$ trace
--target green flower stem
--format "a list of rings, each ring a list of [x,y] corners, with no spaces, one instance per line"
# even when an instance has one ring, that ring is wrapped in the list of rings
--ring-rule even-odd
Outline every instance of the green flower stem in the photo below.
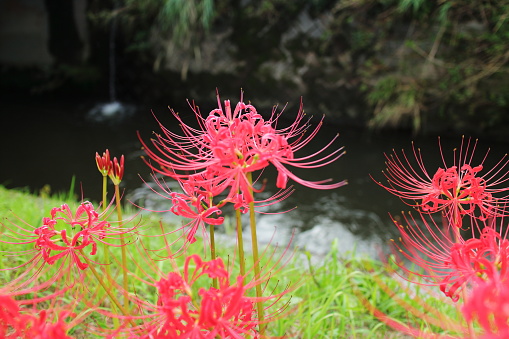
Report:
[[[87,269],[89,269],[107,294],[112,302],[115,304],[122,313],[125,316],[129,316],[129,313],[123,306],[111,291],[111,287],[110,289],[101,278],[101,277],[95,269],[93,265],[89,260],[87,256],[84,254],[82,250],[79,250],[83,256],[83,257],[88,265]]]
[[[210,232],[210,236],[211,250],[210,248],[211,254],[211,260],[215,260],[216,258],[215,236],[215,230],[214,225],[209,225]],[[212,283],[214,288],[218,289],[218,280],[217,278],[213,278],[213,282]]]
[[[249,205],[250,222],[252,245],[253,259],[255,279],[256,280],[260,279],[260,267],[259,258],[257,237],[256,228],[256,222],[254,206],[254,202],[250,202]],[[262,301],[258,301],[257,306],[260,336],[264,336],[265,331],[264,316],[264,309]],[[256,293],[256,297],[261,300],[262,295],[262,291],[261,284],[256,284],[255,289]],[[252,185],[252,176],[250,171],[247,175],[248,182]]]
[[[107,203],[107,187],[108,177],[107,175],[103,175],[102,193],[102,203],[103,211],[105,211],[107,207],[105,206],[107,206],[106,201]]]
[[[239,259],[240,271],[240,275],[245,276],[245,259],[243,242],[242,229],[241,212],[238,208],[236,211],[236,219],[237,235]]]
[[[106,263],[105,268],[105,272],[107,280],[106,285],[107,283],[108,289],[111,287],[112,278],[111,271],[109,247],[106,243],[103,243],[104,261]],[[102,207],[103,211],[106,211],[108,206],[107,201],[107,193],[108,175],[103,175],[102,192]],[[118,326],[118,319],[113,319],[115,326]],[[115,310],[115,306],[113,305],[112,309]]]
[[[126,243],[125,244],[124,234],[120,234],[121,250],[122,259],[123,281],[124,296],[125,304],[126,306],[128,303],[128,283],[127,260],[127,256],[125,247]],[[119,223],[123,222],[122,221],[122,214],[120,200],[120,194],[119,185],[115,185],[115,193],[116,203],[117,215]]]
[[[102,205],[103,211],[106,211],[107,207],[107,189],[108,177],[107,175],[103,175],[102,192]],[[110,257],[109,259],[109,246],[105,243],[103,243],[104,255],[104,260],[106,264],[107,262],[106,268],[106,272],[108,280],[111,280]]]

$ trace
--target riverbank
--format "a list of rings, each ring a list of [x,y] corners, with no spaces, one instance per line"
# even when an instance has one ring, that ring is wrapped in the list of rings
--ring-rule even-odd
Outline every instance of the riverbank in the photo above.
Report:
[[[384,324],[365,307],[369,305],[405,324],[410,324],[414,327],[436,331],[438,327],[433,327],[419,317],[411,314],[411,309],[420,307],[419,302],[431,305],[441,314],[455,316],[455,309],[451,304],[439,298],[432,298],[430,293],[419,287],[411,289],[420,296],[406,294],[408,284],[392,277],[380,262],[364,257],[352,255],[347,257],[340,254],[336,243],[329,254],[322,259],[321,264],[302,265],[302,261],[306,259],[306,252],[296,253],[284,266],[275,270],[265,291],[280,291],[292,286],[290,292],[277,302],[280,307],[287,305],[287,310],[268,324],[268,334],[275,336],[286,336],[290,338],[405,338]],[[6,231],[6,227],[11,221],[19,224],[21,219],[37,228],[40,223],[41,218],[50,214],[51,209],[65,203],[76,205],[76,200],[69,196],[34,196],[18,190],[10,190],[0,187],[0,217],[3,225],[2,232]],[[96,326],[101,314],[85,317],[82,323],[70,330],[69,334],[82,339],[83,328],[92,324]],[[159,219],[144,215],[140,222],[146,230],[158,223]],[[218,254],[227,257],[232,254],[232,247],[218,244]],[[204,253],[199,241],[190,247],[188,253]],[[0,244],[1,251],[13,251],[12,245]],[[279,257],[282,251],[275,251],[273,257],[267,260],[272,263]],[[78,308],[73,311],[83,316],[85,311]],[[185,255],[176,259],[182,266]],[[7,256],[2,260],[4,267],[8,265]],[[232,275],[238,274],[238,267],[234,266]],[[267,253],[272,253],[271,246]],[[402,297],[403,303],[397,299]]]

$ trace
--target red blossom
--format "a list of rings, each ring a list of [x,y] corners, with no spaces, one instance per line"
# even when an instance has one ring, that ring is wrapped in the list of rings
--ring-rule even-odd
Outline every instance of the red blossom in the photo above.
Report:
[[[224,201],[216,205],[213,201],[214,194],[219,194],[217,190],[222,191],[222,189],[216,187],[212,181],[203,181],[193,180],[194,176],[190,177],[189,180],[182,180],[178,182],[182,192],[177,192],[168,186],[165,181],[154,176],[154,180],[159,189],[151,188],[152,191],[163,198],[171,200],[171,206],[166,210],[159,210],[156,212],[171,212],[176,215],[191,220],[183,226],[160,235],[164,236],[170,233],[174,233],[182,231],[185,237],[185,241],[182,247],[183,250],[188,243],[194,243],[196,239],[195,235],[200,228],[206,238],[206,225],[221,225],[225,218],[221,216],[222,212],[220,208],[224,205]],[[201,184],[207,184],[206,187],[198,186]]]
[[[458,290],[462,288],[467,282],[472,282],[474,278],[481,279],[494,279],[492,267],[496,268],[497,274],[505,280],[507,277],[509,262],[509,240],[503,238],[497,231],[490,227],[485,227],[479,239],[475,238],[468,239],[462,243],[456,243],[451,247],[450,254],[450,258],[443,263],[453,271],[441,282],[440,287],[441,291],[446,295],[456,300],[458,299]]]
[[[20,257],[29,257],[26,262],[18,266],[0,270],[10,270],[24,268],[25,272],[14,282],[9,283],[13,286],[18,282],[20,288],[24,283],[20,279],[34,273],[35,275],[26,281],[34,280],[45,265],[53,265],[59,261],[60,268],[51,280],[55,281],[65,276],[71,283],[78,280],[81,275],[80,271],[85,270],[88,266],[89,256],[94,256],[98,249],[97,242],[116,247],[122,246],[111,241],[118,240],[121,235],[132,234],[135,228],[122,228],[118,226],[114,226],[106,220],[102,220],[90,202],[83,202],[76,208],[75,212],[66,204],[52,209],[49,217],[43,217],[42,226],[34,227],[28,224],[22,225],[11,222],[11,226],[4,225],[7,231],[3,233],[0,242],[12,245],[20,245],[33,244],[33,248],[28,250],[9,250],[5,256]],[[66,274],[74,267],[78,268],[78,272],[74,274]]]
[[[459,150],[454,149],[454,164],[448,167],[440,146],[440,152],[444,168],[438,168],[434,174],[430,175],[426,168],[420,151],[412,143],[412,149],[415,163],[411,162],[403,150],[401,157],[395,152],[387,157],[387,169],[384,173],[388,180],[388,186],[378,183],[384,188],[419,210],[426,213],[441,212],[449,218],[455,226],[461,228],[463,216],[472,216],[484,219],[503,214],[503,207],[507,201],[507,192],[509,187],[503,186],[509,178],[507,167],[509,160],[504,156],[491,169],[485,170],[484,164],[489,151],[480,162],[475,165],[472,164],[477,142],[463,139]],[[484,170],[485,174],[480,174]],[[500,193],[504,194],[497,197]]]
[[[18,303],[10,296],[0,294],[0,338],[11,339],[21,338],[25,339],[73,339],[67,333],[67,324],[63,321],[66,317],[71,315],[69,312],[59,311],[55,309],[44,310],[37,310],[33,308],[23,309],[19,307]],[[51,322],[49,315],[55,315],[58,319],[56,323]]]
[[[244,338],[248,336],[255,338],[260,337],[256,329],[259,323],[255,309],[255,304],[260,298],[251,297],[250,290],[258,284],[264,283],[268,276],[255,281],[246,282],[242,275],[233,280],[223,261],[219,258],[205,262],[197,254],[186,257],[182,271],[162,272],[150,261],[143,266],[153,266],[159,277],[152,283],[146,282],[148,272],[143,272],[143,281],[157,289],[157,302],[153,303],[140,297],[132,296],[130,301],[137,306],[141,314],[120,318],[141,321],[143,322],[134,326],[126,327],[113,331],[116,335],[121,334],[131,338],[205,338],[209,339],[218,338]],[[264,300],[272,300],[273,304],[283,296],[287,291],[279,294],[265,297],[260,297]],[[217,279],[218,288],[211,287],[213,279]],[[272,317],[278,315],[282,309],[273,313]],[[270,318],[263,321],[269,322]]]
[[[477,337],[481,339],[504,339],[509,338],[509,282],[506,280],[500,280],[496,275],[489,279],[478,281],[471,291],[466,302],[462,308],[462,312],[468,322],[476,320],[480,324],[484,331],[483,335]]]
[[[109,176],[109,177],[115,185],[118,185],[122,180],[124,173],[124,161],[125,163],[124,155],[121,156],[120,161],[115,157],[111,160],[108,148],[101,157],[96,151],[96,163],[99,170],[103,176]]]
[[[191,175],[187,180],[182,179],[178,181],[180,187],[179,191],[169,185],[164,179],[153,175],[154,183],[158,186],[154,187],[147,185],[154,193],[163,198],[171,200],[171,205],[168,209],[162,210],[149,210],[157,212],[171,212],[176,215],[190,220],[181,227],[172,230],[164,234],[175,233],[182,231],[185,238],[185,242],[182,247],[183,250],[188,243],[194,243],[196,240],[196,234],[200,228],[205,239],[207,237],[206,230],[206,225],[221,225],[224,221],[221,208],[228,202],[234,204],[234,208],[246,212],[248,207],[244,198],[238,194],[233,196],[228,200],[223,196],[218,202],[216,198],[224,189],[225,184],[217,181],[213,178],[209,180],[202,174]],[[274,204],[287,198],[294,189],[290,188],[278,192],[267,199],[254,201],[256,209]]]
[[[404,215],[404,223],[393,219],[401,235],[400,242],[392,242],[400,254],[424,271],[422,272],[411,269],[403,262],[398,262],[399,267],[407,274],[419,276],[425,278],[426,284],[440,286],[440,290],[454,301],[458,300],[463,289],[475,279],[480,277],[489,278],[489,271],[485,271],[487,266],[494,265],[498,268],[498,273],[503,277],[507,277],[509,265],[509,241],[506,236],[503,217],[498,220],[491,220],[489,224],[485,221],[469,218],[473,236],[477,232],[481,233],[479,238],[474,237],[465,240],[458,232],[450,233],[448,225],[439,225],[430,215],[420,214],[420,219],[416,220],[412,215]]]
[[[242,338],[249,334],[256,336],[255,329],[257,325],[256,316],[254,309],[254,300],[245,296],[247,290],[244,285],[242,277],[238,277],[236,284],[231,286],[222,285],[219,289],[209,288],[211,289],[200,289],[199,293],[202,299],[199,317],[199,323],[202,328],[209,329],[209,337],[232,338]]]
[[[218,108],[211,111],[207,118],[203,118],[197,107],[192,105],[199,128],[194,128],[185,123],[178,114],[172,111],[182,130],[183,135],[176,134],[159,123],[163,135],[155,134],[151,148],[140,138],[144,149],[151,161],[144,160],[154,171],[181,180],[187,180],[191,176],[201,175],[204,182],[215,181],[216,187],[229,188],[226,201],[243,198],[242,204],[254,201],[253,195],[254,187],[247,174],[264,168],[271,164],[275,166],[278,172],[277,187],[285,189],[289,178],[308,187],[320,189],[331,189],[345,185],[345,181],[329,184],[330,179],[318,181],[307,181],[298,177],[286,167],[317,168],[333,162],[344,154],[343,148],[337,148],[323,155],[334,143],[337,136],[318,152],[302,157],[296,157],[295,153],[308,144],[317,134],[322,124],[321,122],[308,135],[304,136],[310,125],[309,121],[303,121],[305,116],[301,105],[296,119],[289,127],[278,129],[276,127],[280,114],[276,115],[274,110],[269,120],[264,120],[254,106],[241,102],[237,103],[233,112],[229,100],[224,101],[224,109],[218,96]]]
[[[0,338],[7,338],[7,334],[11,333],[13,338],[23,333],[24,327],[25,317],[19,314],[19,307],[15,300],[9,296],[0,294]]]
[[[454,149],[454,163],[449,167],[440,148],[440,153],[444,167],[438,168],[432,177],[426,170],[420,150],[413,147],[414,163],[403,151],[400,157],[396,152],[386,157],[388,186],[380,185],[400,198],[419,212],[421,218],[415,218],[410,214],[404,215],[404,221],[393,219],[400,233],[400,240],[393,242],[394,246],[407,261],[397,259],[396,264],[402,269],[404,278],[422,285],[439,286],[444,295],[456,302],[461,298],[464,304],[461,309],[467,324],[463,321],[450,324],[443,321],[442,314],[436,314],[436,318],[428,319],[428,313],[436,313],[432,305],[421,303],[425,313],[404,301],[400,303],[407,311],[425,319],[428,323],[454,331],[469,338],[500,339],[509,337],[509,245],[506,206],[508,199],[506,182],[509,178],[507,167],[509,161],[506,154],[491,169],[486,166],[487,153],[481,161],[474,163],[474,153],[478,143],[463,139],[459,150]],[[367,307],[381,320],[397,330],[419,337],[438,337],[438,335],[398,322],[374,308],[370,303],[366,302]],[[397,294],[386,285],[379,282],[386,292]],[[479,334],[474,322],[478,323],[485,333]],[[441,212],[437,217],[434,213]]]
[[[99,214],[95,211],[94,207],[91,202],[86,201],[79,205],[74,214],[68,204],[64,204],[59,207],[53,208],[50,213],[51,217],[50,220],[46,218],[43,224],[49,227],[53,226],[58,220],[63,220],[65,224],[69,225],[73,228],[77,226],[84,228],[90,228],[92,225],[104,223],[99,221]],[[47,224],[52,222],[52,225]]]
[[[104,176],[108,176],[109,173],[112,167],[112,163],[110,159],[109,149],[106,149],[106,150],[101,157],[96,151],[96,162],[98,169],[101,173]]]
[[[124,172],[124,161],[125,159],[123,154],[120,159],[120,161],[118,161],[116,157],[113,158],[112,165],[108,173],[109,178],[111,179],[114,185],[119,185],[123,178]]]

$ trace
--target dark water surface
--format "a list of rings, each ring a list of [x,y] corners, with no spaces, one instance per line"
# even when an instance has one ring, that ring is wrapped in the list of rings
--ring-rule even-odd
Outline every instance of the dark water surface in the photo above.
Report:
[[[383,181],[384,152],[390,153],[393,149],[410,151],[412,139],[424,151],[429,172],[434,173],[441,160],[436,135],[414,138],[407,133],[390,132],[375,134],[353,127],[327,124],[327,116],[324,126],[308,152],[322,147],[339,131],[340,137],[335,147],[345,146],[347,154],[332,165],[314,170],[294,170],[303,179],[316,180],[331,178],[335,181],[348,180],[348,185],[334,190],[327,191],[310,189],[297,184],[295,193],[281,204],[274,206],[273,211],[285,210],[295,206],[299,208],[285,214],[261,215],[258,222],[259,236],[266,241],[270,240],[276,226],[281,237],[288,237],[292,229],[297,230],[294,240],[295,244],[306,247],[315,254],[325,254],[333,241],[337,241],[341,251],[350,251],[355,247],[357,252],[377,256],[379,246],[383,247],[395,231],[388,214],[408,209],[401,201],[375,184],[369,175]],[[145,140],[149,139],[153,130],[159,130],[149,108],[138,108],[137,112],[129,117],[106,119],[102,122],[86,117],[94,106],[90,104],[75,105],[50,103],[35,105],[21,104],[1,104],[2,118],[2,132],[0,138],[4,151],[0,173],[0,183],[10,188],[27,187],[33,192],[37,192],[45,185],[49,185],[53,191],[67,191],[73,175],[81,186],[76,189],[76,193],[83,191],[84,198],[99,202],[102,178],[97,170],[94,157],[96,152],[102,153],[107,147],[113,156],[126,155],[126,171],[123,183],[128,196],[144,185],[139,176],[150,179],[150,172],[139,157],[142,153],[136,132],[139,131]],[[481,140],[476,153],[480,158],[485,154],[488,146],[492,147],[490,159],[498,160],[509,148],[506,144],[494,144]],[[452,149],[460,145],[461,137],[442,136],[442,144],[445,154],[452,164]],[[167,108],[154,108],[155,113],[167,127],[176,131],[172,117]],[[194,118],[189,109],[184,107],[181,111],[183,117],[191,122]],[[263,175],[273,179],[274,171],[268,170]],[[296,112],[285,112],[292,119]],[[271,190],[270,182],[267,189]]]

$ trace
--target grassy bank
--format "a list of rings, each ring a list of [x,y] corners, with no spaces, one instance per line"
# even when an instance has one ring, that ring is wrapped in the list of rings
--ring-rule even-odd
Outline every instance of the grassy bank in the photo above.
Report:
[[[437,326],[432,325],[419,311],[427,312],[427,316],[434,316],[420,304],[424,303],[444,319],[451,317],[454,321],[457,311],[451,303],[418,286],[409,287],[408,283],[389,274],[380,262],[370,259],[353,256],[345,257],[340,255],[336,246],[320,265],[308,265],[306,254],[298,251],[294,253],[293,258],[282,267],[274,271],[267,288],[268,291],[280,291],[293,284],[296,286],[278,302],[281,306],[288,304],[287,311],[268,325],[268,334],[272,336],[285,336],[289,338],[405,338],[405,336],[388,327],[368,310],[369,305],[402,323],[421,329],[446,333]],[[12,221],[19,224],[21,219],[36,227],[41,224],[41,217],[49,215],[51,208],[59,206],[64,203],[78,204],[68,196],[43,197],[31,195],[22,191],[10,190],[0,187],[0,217],[3,224],[8,225]],[[77,337],[89,338],[89,334],[83,331],[83,324],[92,323],[96,326],[108,323],[101,315],[96,314],[89,317],[69,333]],[[133,222],[142,223],[142,227],[149,232],[152,227],[159,227],[159,218],[155,215],[142,218]],[[137,294],[155,298],[155,292],[148,289],[137,280],[133,279],[132,283]],[[137,275],[143,275],[135,261],[142,260],[134,250],[131,255],[130,269]],[[218,255],[224,258],[232,258],[233,248],[218,244]],[[154,248],[164,247],[164,237],[150,238],[150,245]],[[189,248],[189,254],[193,252],[204,254],[199,240]],[[280,256],[278,251],[272,258],[268,254],[263,262],[267,268]],[[12,267],[14,258],[2,256],[2,267]],[[14,271],[6,271],[1,280],[4,284],[14,277]],[[1,243],[0,248],[3,251],[13,250],[11,245]],[[180,267],[183,265],[184,255],[176,259]],[[234,271],[233,276],[239,273]]]

